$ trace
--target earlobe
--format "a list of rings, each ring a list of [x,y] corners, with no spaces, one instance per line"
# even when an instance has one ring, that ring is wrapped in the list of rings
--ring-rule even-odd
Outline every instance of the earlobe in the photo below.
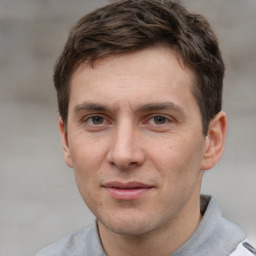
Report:
[[[67,132],[65,128],[65,126],[61,117],[59,117],[58,122],[60,135],[61,137],[62,148],[64,156],[65,163],[70,167],[72,168],[73,167],[72,162],[71,154],[70,153],[70,149],[69,145]]]
[[[225,141],[227,126],[227,121],[226,114],[222,111],[220,111],[209,124],[208,133],[205,139],[205,149],[204,156],[201,167],[202,170],[207,170],[212,168],[221,158],[223,154],[224,149]]]

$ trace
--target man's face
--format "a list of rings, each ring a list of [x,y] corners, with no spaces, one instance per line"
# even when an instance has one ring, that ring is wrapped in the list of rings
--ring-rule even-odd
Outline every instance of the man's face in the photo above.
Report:
[[[108,57],[96,61],[93,68],[85,65],[80,67],[72,76],[66,138],[61,119],[60,124],[66,163],[74,168],[75,176],[82,198],[100,222],[108,229],[121,234],[143,234],[171,224],[180,218],[193,214],[199,206],[199,197],[205,147],[205,138],[202,134],[201,118],[199,108],[192,93],[193,75],[189,70],[181,67],[175,55],[169,48],[156,48],[139,51],[134,53]]]

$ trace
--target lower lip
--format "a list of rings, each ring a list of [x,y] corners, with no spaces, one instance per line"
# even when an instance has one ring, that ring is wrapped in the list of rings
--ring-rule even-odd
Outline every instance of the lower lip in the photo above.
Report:
[[[144,188],[126,189],[120,189],[107,187],[106,189],[114,199],[121,200],[135,200],[139,198],[151,190],[153,188]]]

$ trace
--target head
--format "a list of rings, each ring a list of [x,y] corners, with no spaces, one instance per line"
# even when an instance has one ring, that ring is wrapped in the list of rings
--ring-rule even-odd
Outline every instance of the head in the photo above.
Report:
[[[192,233],[200,219],[199,197],[203,170],[210,169],[219,159],[223,151],[226,123],[225,115],[221,110],[221,100],[222,82],[224,69],[215,35],[203,17],[189,13],[181,6],[170,1],[136,0],[125,0],[110,4],[83,17],[71,31],[64,50],[56,65],[54,79],[57,90],[60,116],[59,124],[65,160],[68,165],[74,169],[76,180],[81,194],[85,202],[99,220],[99,228],[103,244],[110,233],[133,236],[159,233],[159,231],[174,230],[174,236],[186,240]]]
[[[205,18],[200,15],[191,13],[177,3],[167,0],[125,0],[121,1],[117,1],[96,10],[84,16],[73,28],[70,33],[64,49],[55,67],[54,78],[54,82],[57,92],[59,112],[66,127],[67,124],[70,89],[70,82],[73,74],[78,67],[83,63],[89,63],[92,65],[98,59],[109,56],[133,52],[152,47],[165,46],[175,51],[181,64],[189,69],[193,72],[195,77],[192,91],[195,98],[200,109],[202,121],[203,133],[207,134],[209,123],[221,109],[222,101],[222,88],[224,72],[224,66],[216,37],[209,24]]]

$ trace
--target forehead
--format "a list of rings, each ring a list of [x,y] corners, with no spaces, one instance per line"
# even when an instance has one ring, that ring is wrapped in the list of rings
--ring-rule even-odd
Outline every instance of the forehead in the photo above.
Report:
[[[130,53],[119,55],[115,55],[99,59],[94,62],[92,66],[87,63],[81,65],[74,73],[71,80],[70,104],[77,103],[81,103],[85,100],[97,100],[110,104],[118,101],[124,103],[128,98],[130,103],[146,104],[154,99],[167,102],[169,98],[173,95],[175,91],[179,92],[176,96],[184,97],[183,92],[192,93],[192,89],[194,82],[194,76],[193,72],[183,65],[174,51],[166,47],[159,47],[155,48],[150,48]]]

